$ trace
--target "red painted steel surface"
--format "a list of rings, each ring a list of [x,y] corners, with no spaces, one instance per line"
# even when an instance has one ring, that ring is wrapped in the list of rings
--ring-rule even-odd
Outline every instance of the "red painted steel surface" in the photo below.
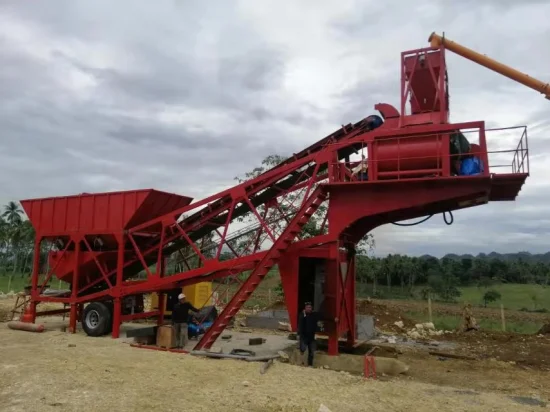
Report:
[[[449,105],[448,80],[444,49],[422,48],[401,53],[401,110],[399,123],[401,127],[413,125],[433,124],[444,124],[449,122]],[[407,104],[410,104],[410,111],[407,112]]]
[[[434,83],[434,79],[438,79],[442,70],[445,70],[441,63],[441,50],[431,51],[417,55],[409,55],[404,58],[405,71],[406,79],[411,81],[411,87],[414,95],[410,98],[411,108],[411,114],[417,114],[430,112],[440,104],[439,95],[437,92],[437,83]]]
[[[122,321],[148,315],[121,313],[124,297],[154,291],[165,291],[188,284],[233,276],[246,271],[251,271],[208,332],[197,344],[197,348],[208,348],[274,265],[278,263],[291,323],[294,327],[303,303],[298,301],[299,257],[319,257],[324,259],[327,275],[324,292],[325,333],[329,338],[329,354],[337,354],[339,337],[345,337],[350,345],[355,339],[355,264],[353,248],[364,235],[376,227],[387,223],[479,205],[491,200],[514,200],[529,173],[526,131],[513,155],[510,173],[491,174],[483,121],[449,125],[446,68],[443,49],[421,49],[401,53],[401,112],[386,103],[377,105],[385,121],[378,129],[371,129],[366,119],[345,126],[257,177],[192,204],[190,198],[148,190],[29,200],[21,202],[38,233],[34,255],[30,311],[34,320],[38,302],[62,302],[70,305],[70,330],[74,331],[83,303],[106,299],[113,303],[113,337],[118,337]],[[478,129],[480,143],[473,147],[486,167],[478,176],[451,176],[448,134],[461,129]],[[234,249],[229,224],[247,213],[255,217],[258,224],[243,253]],[[329,197],[322,225],[326,230],[317,236],[301,239],[301,231],[316,210],[322,210],[320,193]],[[43,278],[39,274],[41,241],[45,238],[63,238],[64,250],[52,253],[49,258],[50,268]],[[349,156],[364,149],[369,164],[368,181],[360,181],[352,174]],[[70,297],[43,296],[42,287],[55,275],[71,284]],[[177,274],[166,274],[166,257],[180,258]],[[208,237],[216,239],[213,250],[207,252],[202,241]],[[127,282],[141,271],[144,280]],[[269,249],[261,251],[260,246],[266,239],[270,241]],[[235,255],[222,260],[222,249]],[[406,102],[412,105],[412,116],[405,112]],[[278,220],[270,220],[274,211],[281,213]],[[199,263],[189,266],[189,257]],[[300,193],[292,202],[288,196]],[[163,317],[163,309],[158,312],[160,322]],[[177,223],[177,218],[183,214],[187,216]],[[98,236],[103,246],[95,245]]]
[[[102,267],[116,267],[117,257],[117,252],[111,252],[85,251],[80,254],[78,281],[78,286],[82,287],[88,283],[98,279],[101,275],[98,270],[94,258],[98,259]],[[48,262],[51,268],[55,266],[54,275],[59,279],[70,283],[73,275],[73,271],[76,261],[76,257],[74,251],[68,251],[63,254],[61,251],[52,251],[48,257]]]
[[[187,205],[191,202],[192,198],[150,189],[105,193],[84,194],[73,196],[57,197],[38,199],[21,200],[21,203],[35,230],[44,236],[78,232],[91,233],[113,233],[128,227],[137,225],[155,217],[160,216]]]
[[[448,135],[428,135],[401,139],[382,139],[374,142],[373,147],[373,156],[376,161],[376,165],[378,172],[398,172],[396,171],[431,170],[441,172],[443,165],[443,159],[449,155],[449,140]]]

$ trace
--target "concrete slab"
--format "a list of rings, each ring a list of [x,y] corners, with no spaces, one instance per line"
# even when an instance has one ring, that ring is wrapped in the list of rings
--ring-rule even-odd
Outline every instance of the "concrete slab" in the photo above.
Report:
[[[260,312],[255,315],[248,316],[246,319],[246,325],[251,328],[275,330],[279,328],[279,322],[288,322],[289,319],[287,310],[270,310],[266,311]],[[357,315],[356,319],[357,335],[357,339],[363,341],[374,339],[376,337],[375,322],[374,317],[369,315]]]
[[[288,313],[286,310],[268,310],[266,311],[259,312],[254,316],[257,317],[261,317],[274,318],[283,321],[288,321],[289,318]]]
[[[296,341],[287,339],[289,338],[285,335],[264,335],[252,333],[246,333],[234,331],[226,331],[220,336],[212,347],[221,348],[223,354],[228,354],[234,349],[244,349],[254,351],[257,356],[261,356],[275,354],[279,351],[283,351],[296,344]],[[261,337],[267,340],[266,342],[260,345],[249,345],[249,338]],[[187,350],[191,351],[197,343],[197,340],[190,340],[185,348]],[[221,338],[225,335],[231,335],[231,339],[227,340]]]
[[[375,322],[374,317],[369,315],[356,315],[357,333],[357,339],[361,341],[367,341],[376,338]]]
[[[283,322],[285,320],[281,320],[274,318],[255,316],[250,316],[246,318],[246,326],[252,328],[258,329],[262,329],[277,330],[279,326],[279,322]]]
[[[234,349],[244,349],[253,351],[259,356],[263,356],[275,354],[280,351],[284,351],[297,344],[296,340],[288,340],[288,334],[271,334],[249,333],[227,330],[218,338],[213,347],[221,349],[222,353],[228,354]],[[134,343],[134,337],[127,337],[127,332],[133,330],[157,325],[154,323],[144,322],[142,323],[125,323],[121,325],[120,336],[118,341],[126,343]],[[66,331],[68,324],[68,319],[63,320],[57,317],[40,318],[40,323],[43,323],[46,331]],[[258,345],[249,345],[249,339],[259,337],[266,339],[265,343]],[[198,341],[194,339],[189,341],[185,349],[189,351],[193,350]],[[77,325],[77,333],[84,334],[79,322]],[[225,335],[231,335],[231,339],[227,340],[220,338]],[[98,339],[111,339],[111,335],[107,335]]]
[[[258,312],[257,314],[246,317],[245,321],[247,327],[255,328],[260,329],[277,330],[279,326],[279,322],[288,322],[289,320],[288,312],[285,310],[268,310],[266,311]]]

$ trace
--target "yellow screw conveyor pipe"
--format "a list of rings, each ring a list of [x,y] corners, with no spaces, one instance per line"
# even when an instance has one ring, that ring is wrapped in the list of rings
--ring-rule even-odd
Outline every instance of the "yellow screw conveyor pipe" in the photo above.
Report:
[[[512,68],[497,61],[452,41],[433,32],[428,40],[433,48],[438,48],[442,45],[447,49],[461,56],[520,83],[541,93],[548,99],[550,99],[550,85]]]

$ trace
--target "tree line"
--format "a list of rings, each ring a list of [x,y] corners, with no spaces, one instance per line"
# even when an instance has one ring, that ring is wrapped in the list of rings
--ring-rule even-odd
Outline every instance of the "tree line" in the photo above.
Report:
[[[413,257],[395,254],[380,258],[361,256],[357,256],[357,282],[372,284],[372,294],[379,297],[386,295],[421,298],[426,299],[430,297],[446,301],[452,301],[461,295],[459,287],[468,286],[477,286],[487,289],[489,301],[498,299],[491,287],[496,284],[508,283],[519,284],[536,284],[548,287],[550,280],[550,265],[544,262],[519,258],[515,260],[500,258],[489,258],[485,255],[474,257],[447,256],[440,259],[431,256]]]

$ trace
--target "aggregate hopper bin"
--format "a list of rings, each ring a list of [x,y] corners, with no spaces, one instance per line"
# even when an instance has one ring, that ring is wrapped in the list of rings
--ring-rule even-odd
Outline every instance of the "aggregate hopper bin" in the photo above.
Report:
[[[116,236],[125,230],[183,207],[191,203],[192,198],[150,189],[90,194],[86,193],[71,196],[24,200],[21,203],[37,234],[40,238],[56,239],[58,250],[49,252],[48,262],[50,267],[55,267],[53,273],[58,279],[71,283],[75,262],[74,243],[71,239],[82,238],[84,246],[81,251],[78,278],[79,289],[102,276],[98,266],[100,264],[106,273],[117,268],[117,245]],[[133,254],[131,245],[126,247],[126,255]],[[148,237],[144,237],[141,241],[145,241]]]

